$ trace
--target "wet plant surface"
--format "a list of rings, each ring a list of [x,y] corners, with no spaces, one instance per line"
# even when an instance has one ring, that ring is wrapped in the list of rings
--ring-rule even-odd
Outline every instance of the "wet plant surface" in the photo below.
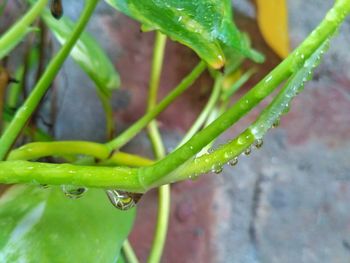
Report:
[[[265,137],[253,132],[252,147],[243,147],[239,158],[235,153],[223,152],[225,159],[210,166],[208,170],[219,174],[197,179],[199,174],[190,173],[189,177],[197,180],[180,183],[172,190],[173,199],[168,242],[165,251],[166,262],[178,262],[179,254],[183,255],[183,262],[227,262],[227,258],[237,258],[237,262],[330,262],[336,257],[341,262],[346,262],[348,256],[346,227],[349,220],[347,201],[348,184],[347,141],[349,134],[347,93],[349,78],[343,68],[348,58],[336,59],[343,51],[341,43],[345,42],[342,31],[326,57],[323,66],[315,73],[316,81],[310,83],[304,92],[291,103],[283,104],[289,113],[280,119],[276,117],[271,118],[269,123],[263,121],[267,128],[278,126]],[[122,82],[122,89],[114,92],[118,102],[115,106],[114,116],[118,121],[117,130],[121,131],[143,114],[149,74],[149,67],[142,65],[141,61],[149,61],[152,54],[151,47],[139,50],[140,42],[145,48],[153,42],[152,33],[140,34],[138,25],[122,15],[117,15],[108,8],[101,6],[89,26],[109,53],[115,55],[115,63],[120,74],[125,77]],[[68,61],[56,81],[56,114],[53,125],[56,139],[80,139],[104,141],[105,135],[104,115],[92,84],[72,61]],[[208,76],[203,76],[193,88],[160,116],[161,130],[170,149],[176,148],[179,137],[190,125],[201,110],[208,96],[212,83]],[[168,42],[166,57],[161,85],[163,96],[196,66],[196,56],[180,45]],[[130,239],[141,259],[146,259],[152,238],[150,229],[156,209],[154,193],[149,193],[140,200],[138,217]],[[127,146],[125,151],[151,157],[151,147],[146,137],[142,134]],[[220,143],[225,144],[257,118],[257,111],[241,121],[239,125],[224,136]],[[292,22],[291,27],[292,44],[297,45],[306,35],[301,26],[293,31]],[[43,120],[50,119],[50,111],[42,107]],[[179,107],[188,113],[179,120],[178,115]],[[292,3],[291,10],[299,10],[298,3]],[[99,30],[102,26],[107,28],[109,36]],[[73,195],[80,194],[80,188],[73,188]],[[320,11],[320,20],[330,4]],[[334,61],[340,62],[339,70],[334,69]],[[216,150],[222,147],[217,143],[211,149]],[[310,26],[306,20],[305,27],[313,28],[317,22]],[[66,15],[75,13],[65,8]],[[127,29],[122,26],[126,22],[131,25]],[[111,35],[114,40],[102,41]],[[130,71],[136,71],[141,73],[130,75]],[[239,91],[235,98],[239,98],[243,91]],[[223,240],[217,245],[214,240]],[[199,89],[199,95],[193,95]],[[47,123],[39,119],[42,125]],[[295,19],[292,11],[291,20]],[[73,100],[79,96],[80,101]]]

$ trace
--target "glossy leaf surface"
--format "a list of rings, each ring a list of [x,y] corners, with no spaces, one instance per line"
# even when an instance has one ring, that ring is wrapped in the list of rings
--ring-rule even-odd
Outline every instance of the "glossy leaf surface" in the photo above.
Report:
[[[104,191],[91,189],[81,199],[67,199],[59,188],[46,189],[30,186],[15,186],[6,192],[0,200],[0,223],[1,227],[0,238],[0,262],[23,262],[30,263],[39,262],[43,263],[81,262],[88,263],[98,262],[115,263],[119,256],[121,247],[132,226],[135,210],[124,212],[119,211],[110,204],[105,195]]]
[[[119,87],[120,83],[120,78],[112,63],[96,40],[91,35],[86,32],[83,32],[80,37],[76,45],[72,50],[71,55],[73,58],[89,76],[95,83],[100,90],[105,94],[109,94],[110,91]],[[43,19],[60,43],[64,44],[71,34],[74,27],[74,23],[71,20],[64,16],[58,20],[54,19],[48,11],[45,11],[42,15]]]
[[[219,68],[223,66],[231,52],[238,52],[257,61],[261,61],[263,59],[261,55],[251,49],[234,24],[232,18],[231,4],[229,0],[150,0],[146,1],[134,0],[106,0],[106,2],[122,12],[142,23],[144,28],[148,30],[152,29],[160,31],[175,40],[190,47],[204,60],[210,65],[215,68]]]

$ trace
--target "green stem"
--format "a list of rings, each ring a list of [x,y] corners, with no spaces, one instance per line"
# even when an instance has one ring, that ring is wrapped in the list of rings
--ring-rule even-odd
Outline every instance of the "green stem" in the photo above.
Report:
[[[33,160],[50,156],[68,156],[87,155],[102,160],[108,159],[108,161],[99,163],[99,165],[120,165],[133,167],[152,165],[153,161],[143,157],[118,151],[111,156],[109,156],[110,153],[107,147],[103,144],[84,141],[57,141],[55,142],[40,142],[30,143],[23,146],[10,152],[8,159],[9,161],[20,160]]]
[[[157,180],[163,176],[170,173],[179,167],[191,158],[205,146],[231,126],[258,104],[263,99],[274,91],[277,87],[303,64],[319,47],[325,40],[332,36],[344,19],[346,12],[350,11],[350,0],[339,0],[331,10],[327,13],[326,17],[321,23],[295,51],[291,54],[271,72],[264,78],[253,88],[238,100],[236,104],[234,105],[207,127],[196,134],[185,144],[152,166],[140,168],[140,177],[143,185],[157,185]]]
[[[157,263],[160,261],[163,251],[166,239],[170,210],[170,185],[164,185],[159,187],[158,192],[158,210],[156,227],[149,257],[148,258],[148,262],[153,263]],[[150,82],[147,110],[149,112],[156,107],[158,91],[165,49],[166,40],[166,36],[157,31],[155,41]],[[152,143],[155,155],[157,160],[164,158],[166,152],[156,120],[153,120],[148,127],[149,136]]]
[[[76,42],[84,29],[98,2],[98,0],[89,0],[86,4],[81,16],[77,23],[77,24],[70,37],[50,63],[39,81],[25,102],[17,112],[13,120],[7,128],[0,140],[0,160],[4,159],[27,122],[35,110],[48,89],[51,83]],[[45,1],[39,1],[44,3]]]
[[[115,128],[113,118],[113,110],[110,101],[110,97],[104,93],[99,89],[97,89],[97,94],[99,98],[103,108],[105,114],[106,124],[106,133],[108,141],[111,137],[112,139],[115,131]]]
[[[205,62],[201,61],[192,71],[191,73],[184,78],[178,86],[171,91],[169,95],[168,95],[158,104],[151,111],[146,114],[125,131],[119,136],[113,140],[107,143],[106,145],[112,152],[114,149],[118,149],[125,145],[128,142],[138,133],[152,120],[156,117],[191,85],[194,83],[194,82],[201,74],[206,68]]]
[[[215,106],[218,101],[222,87],[222,76],[218,75],[215,80],[214,88],[213,89],[209,99],[206,105],[201,113],[194,123],[183,138],[179,144],[177,148],[181,146],[185,143],[196,133],[200,130],[200,129],[205,123],[208,118],[208,117],[213,110]]]
[[[95,188],[118,189],[130,192],[145,192],[146,190],[139,180],[137,173],[137,169],[133,168],[119,167],[110,167],[90,166],[66,164],[54,164],[23,161],[4,161],[0,163],[0,182],[7,184],[22,183],[42,184],[53,185],[61,185],[66,184],[79,186],[83,185],[87,187]]]
[[[128,263],[139,263],[139,261],[129,241],[127,240],[126,240],[123,245],[123,251],[126,259]]]
[[[205,129],[193,137],[189,142],[185,144],[172,154],[152,166],[143,168],[103,167],[80,166],[67,164],[55,164],[33,163],[22,161],[14,161],[0,162],[0,182],[9,184],[12,183],[36,183],[54,185],[68,184],[77,185],[83,185],[89,187],[113,188],[132,192],[144,192],[154,187],[174,181],[177,177],[168,175],[169,171],[172,171],[185,162],[193,155],[199,151],[201,145],[205,145],[216,137],[217,132],[213,131],[216,127],[220,130],[231,122],[231,114],[235,120],[242,115],[242,111],[245,112],[269,93],[284,79],[302,67],[307,59],[335,32],[346,15],[350,10],[350,1],[338,0],[317,29],[283,62],[254,88],[249,92],[235,105],[228,112],[229,114],[224,113],[215,121]],[[219,148],[217,151],[222,151],[214,162],[219,164],[226,160],[225,155],[226,150],[234,149],[237,152],[231,156],[235,156],[245,149],[247,145],[252,144],[255,138],[251,130],[247,130],[226,149]],[[183,157],[179,156],[179,152],[185,153]],[[203,158],[203,162],[205,162],[205,155]],[[196,159],[189,161],[196,162]],[[169,163],[169,157],[172,162]],[[248,103],[244,102],[248,99]],[[193,144],[193,148],[189,147]],[[235,112],[236,109],[239,113]]]
[[[29,31],[28,30],[30,26],[33,22],[40,14],[44,9],[47,4],[48,0],[39,0],[29,11],[0,38],[0,60],[9,53],[22,39]]]
[[[287,82],[270,104],[264,110],[259,116],[254,123],[249,126],[245,131],[233,140],[226,144],[221,146],[211,153],[203,155],[187,163],[163,179],[165,184],[168,180],[175,181],[179,181],[195,177],[200,174],[206,173],[210,171],[215,172],[221,171],[224,164],[227,163],[235,165],[238,160],[238,156],[243,152],[251,147],[254,142],[256,147],[260,148],[263,142],[262,140],[267,131],[273,127],[275,123],[279,123],[280,117],[288,112],[290,107],[291,102],[303,89],[306,81],[310,80],[314,69],[319,63],[323,55],[324,51],[328,48],[329,42],[327,39],[321,46]]]

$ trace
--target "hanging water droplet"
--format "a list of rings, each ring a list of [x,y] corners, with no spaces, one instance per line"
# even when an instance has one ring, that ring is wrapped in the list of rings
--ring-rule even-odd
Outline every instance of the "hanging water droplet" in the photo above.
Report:
[[[280,124],[280,119],[277,119],[273,122],[272,127],[273,128],[277,128]]]
[[[106,193],[112,205],[119,209],[124,211],[133,208],[137,203],[143,195],[144,194],[136,193],[131,193],[114,189],[112,190],[106,190]]]
[[[263,139],[257,139],[254,144],[257,149],[260,149],[263,145]]]
[[[238,157],[235,157],[228,162],[228,163],[230,166],[234,166],[238,164]]]
[[[244,152],[245,155],[250,155],[251,151],[251,149],[249,146]]]
[[[223,168],[221,164],[216,164],[214,165],[213,165],[211,170],[212,170],[213,173],[220,174],[223,170]]]
[[[61,0],[51,0],[50,9],[51,13],[54,18],[59,19],[62,17],[63,13],[63,6]]]
[[[87,190],[88,189],[84,187],[80,187],[71,185],[63,185],[61,186],[62,190],[66,196],[72,199],[77,199],[83,196],[84,194]]]

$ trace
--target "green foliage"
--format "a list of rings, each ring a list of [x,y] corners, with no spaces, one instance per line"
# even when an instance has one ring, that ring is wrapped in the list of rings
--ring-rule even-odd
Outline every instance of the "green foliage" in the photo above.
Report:
[[[0,240],[0,254],[1,262],[25,262],[29,263],[44,262],[56,263],[69,262],[84,262],[88,263],[103,262],[116,262],[122,245],[131,228],[135,213],[135,209],[127,212],[120,212],[111,205],[102,191],[90,189],[81,199],[74,200],[66,198],[59,188],[43,189],[31,186],[16,186],[7,191],[0,200],[0,221],[1,225]]]
[[[102,93],[107,95],[110,94],[111,90],[116,89],[120,86],[120,78],[114,66],[96,40],[87,32],[83,32],[70,54],[72,57],[81,67],[95,83]],[[54,19],[50,13],[46,10],[42,13],[42,17],[47,25],[61,44],[64,44],[71,35],[75,24],[68,18],[63,16],[58,20]]]
[[[142,23],[146,29],[151,29],[158,30],[167,35],[171,38],[190,47],[204,60],[214,68],[221,68],[232,54],[238,52],[256,61],[262,62],[263,58],[260,54],[252,50],[249,46],[249,44],[236,27],[232,20],[232,14],[231,5],[229,0],[196,0],[192,1],[174,0],[159,1],[159,0],[146,1],[132,0],[128,1],[124,0],[106,0],[107,3],[124,13]]]
[[[39,0],[31,9],[30,11],[19,20],[7,31],[0,37],[0,59],[4,58],[8,54],[22,41],[29,32],[33,31],[33,28],[30,27],[31,24],[43,10],[48,0]]]

